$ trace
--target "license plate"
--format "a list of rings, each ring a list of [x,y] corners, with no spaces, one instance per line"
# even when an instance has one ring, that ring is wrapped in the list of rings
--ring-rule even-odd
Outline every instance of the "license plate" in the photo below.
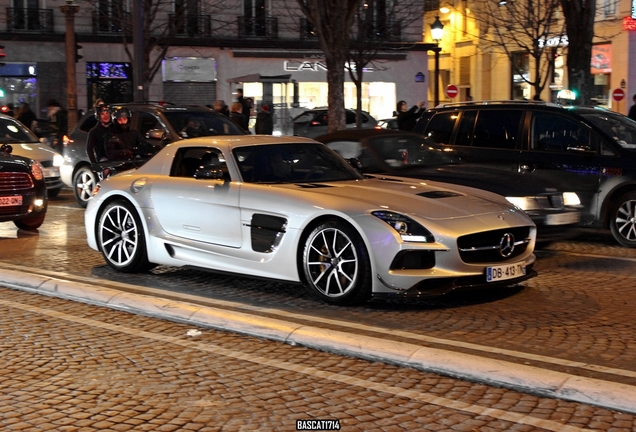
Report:
[[[545,224],[548,225],[555,225],[572,224],[580,222],[580,216],[579,212],[565,212],[567,213],[551,214],[546,215]]]
[[[525,263],[521,262],[519,263],[510,264],[504,265],[487,267],[486,270],[487,278],[487,282],[493,282],[512,279],[520,277],[526,275],[526,268]]]
[[[23,197],[21,196],[10,196],[8,197],[0,197],[0,207],[14,206],[18,206],[22,205],[22,201]]]

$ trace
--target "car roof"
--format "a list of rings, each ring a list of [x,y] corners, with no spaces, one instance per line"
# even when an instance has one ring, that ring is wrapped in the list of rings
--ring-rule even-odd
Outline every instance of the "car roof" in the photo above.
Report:
[[[322,144],[315,140],[308,138],[296,136],[282,136],[260,135],[224,135],[218,136],[201,137],[182,140],[168,144],[168,146],[180,148],[184,147],[205,146],[213,146],[226,147],[230,148],[244,146],[253,146],[279,144],[293,144],[301,143]]]
[[[327,140],[331,141],[340,139],[355,140],[359,140],[377,136],[409,136],[421,139],[423,135],[412,132],[392,129],[372,128],[363,128],[359,129],[348,129],[322,135],[314,139],[323,142]]]

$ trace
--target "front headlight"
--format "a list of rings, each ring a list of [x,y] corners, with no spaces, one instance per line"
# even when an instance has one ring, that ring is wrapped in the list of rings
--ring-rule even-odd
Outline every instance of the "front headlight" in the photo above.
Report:
[[[53,166],[57,167],[61,166],[64,162],[64,158],[61,154],[57,153],[56,153],[53,158]]]
[[[387,211],[375,211],[371,214],[384,221],[396,231],[405,242],[422,242],[431,243],[435,241],[434,237],[431,232],[412,219],[404,215]]]
[[[581,203],[579,198],[577,194],[573,192],[564,192],[563,195],[564,205],[569,206],[579,206]]]
[[[525,211],[533,209],[541,208],[537,204],[533,197],[527,198],[529,197],[505,197],[507,201],[508,201],[520,209]]]
[[[33,160],[30,166],[30,169],[33,176],[36,180],[42,180],[44,177],[43,169],[42,165],[38,162]]]

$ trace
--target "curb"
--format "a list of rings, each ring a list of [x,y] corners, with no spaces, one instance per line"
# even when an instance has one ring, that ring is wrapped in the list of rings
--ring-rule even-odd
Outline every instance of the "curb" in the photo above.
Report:
[[[0,285],[12,288],[164,319],[210,328],[253,336],[372,361],[379,361],[485,384],[504,387],[537,395],[598,406],[636,415],[636,386],[573,375],[505,361],[401,342],[298,324],[278,319],[259,316],[181,301],[168,300],[141,294],[135,294],[62,279],[3,269],[0,279]]]

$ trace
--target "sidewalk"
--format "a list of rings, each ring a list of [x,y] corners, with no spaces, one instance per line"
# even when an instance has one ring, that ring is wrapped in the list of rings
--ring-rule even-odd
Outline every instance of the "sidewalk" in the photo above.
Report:
[[[218,302],[219,306],[197,304],[195,296],[181,295],[184,300],[168,299],[138,292],[140,287],[130,285],[128,290],[97,286],[87,278],[82,281],[69,279],[62,273],[49,272],[7,265],[0,263],[0,285],[12,288],[111,308],[189,324],[195,326],[225,330],[373,361],[379,361],[485,384],[499,386],[543,396],[573,401],[636,414],[636,387],[628,385],[554,371],[548,369],[421,345],[397,341],[390,341],[369,335],[331,329],[265,316],[255,306],[251,314],[248,306],[242,312],[223,307],[223,302]]]

